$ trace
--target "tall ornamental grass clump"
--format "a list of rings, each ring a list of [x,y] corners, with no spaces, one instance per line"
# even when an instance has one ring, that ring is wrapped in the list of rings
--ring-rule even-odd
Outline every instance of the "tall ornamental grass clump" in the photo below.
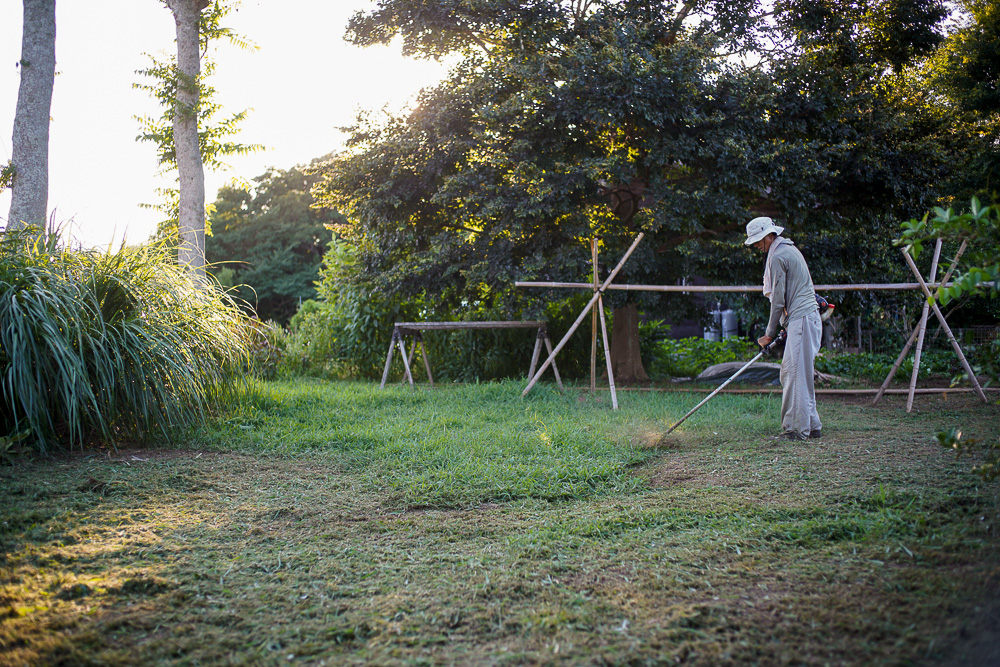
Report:
[[[156,433],[168,437],[172,429],[198,423],[212,402],[225,397],[240,379],[247,376],[251,330],[236,304],[219,287],[197,283],[188,271],[178,265],[166,246],[125,247],[107,252],[62,249],[57,235],[9,231],[0,237],[0,424],[7,435],[24,434],[40,449],[82,446],[95,437],[107,442],[138,441]]]

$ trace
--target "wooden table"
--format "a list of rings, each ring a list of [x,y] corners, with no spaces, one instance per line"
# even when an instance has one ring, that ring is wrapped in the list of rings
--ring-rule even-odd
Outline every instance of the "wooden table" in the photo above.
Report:
[[[422,336],[423,331],[467,330],[532,328],[537,329],[537,333],[528,377],[534,377],[543,343],[551,356],[553,347],[547,331],[546,323],[541,321],[464,321],[462,322],[395,322],[380,387],[384,388],[390,371],[394,350],[398,347],[404,367],[404,381],[409,379],[410,385],[414,384],[410,366],[415,349],[420,346],[429,383],[433,387],[433,378]],[[557,368],[553,360],[552,367],[559,389],[564,388]],[[413,343],[408,355],[404,343],[404,337],[412,337]]]

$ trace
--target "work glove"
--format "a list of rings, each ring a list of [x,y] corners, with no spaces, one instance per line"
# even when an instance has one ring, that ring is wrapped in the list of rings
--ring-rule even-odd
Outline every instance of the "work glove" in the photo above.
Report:
[[[768,345],[762,348],[767,356],[776,356],[785,343],[787,336],[787,331],[781,330],[775,339],[771,341]]]

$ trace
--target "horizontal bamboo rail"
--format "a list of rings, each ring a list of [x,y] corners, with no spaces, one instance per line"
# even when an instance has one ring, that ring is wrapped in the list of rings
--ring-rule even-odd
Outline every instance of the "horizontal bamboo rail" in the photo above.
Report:
[[[618,387],[618,391],[628,391],[678,393],[710,393],[716,390],[704,388],[661,387]],[[917,394],[925,394],[978,393],[975,388],[967,387],[950,387],[946,388],[917,388],[913,391]],[[868,388],[862,389],[815,389],[816,395],[867,395],[874,394],[879,390]],[[760,387],[760,388],[724,389],[718,393],[729,394],[777,394],[782,392],[781,388]],[[909,394],[909,389],[887,389],[882,394],[890,394],[905,395]],[[988,392],[1000,392],[1000,388],[987,387],[982,390]],[[604,390],[603,386],[597,389]]]
[[[684,286],[674,285],[618,285],[612,284],[604,288],[610,290],[697,293],[724,292],[762,292],[762,286],[722,286],[688,285]],[[818,292],[841,291],[897,291],[922,290],[920,283],[890,283],[888,284],[820,284],[814,285],[814,290]],[[515,287],[562,288],[593,289],[593,285],[589,283],[547,282],[517,281]],[[938,288],[942,283],[927,283],[929,288]],[[945,285],[950,287],[950,282]]]

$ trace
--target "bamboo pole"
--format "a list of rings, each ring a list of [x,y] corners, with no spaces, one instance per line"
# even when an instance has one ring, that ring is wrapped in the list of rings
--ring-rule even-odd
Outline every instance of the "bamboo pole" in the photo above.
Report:
[[[427,374],[429,385],[433,386],[434,382],[428,357],[426,349],[426,345],[421,336],[419,339],[420,348],[422,357],[424,362],[425,368]]]
[[[891,382],[913,344],[918,333],[918,327],[915,327],[897,359],[883,383],[872,401],[872,406],[877,405],[883,395]],[[964,239],[956,254],[948,270],[942,280],[940,284],[947,284],[952,274],[957,267],[960,258],[964,252],[968,243],[967,239]]]
[[[679,292],[683,293],[692,292],[704,293],[721,292],[744,292],[748,293],[763,292],[760,285],[750,286],[640,285],[611,285],[604,289],[609,290],[639,291],[662,292]],[[920,283],[893,283],[877,284],[822,284],[814,285],[814,290],[818,292],[837,291],[900,291],[921,290]],[[515,287],[556,288],[592,289],[592,285],[588,283],[516,281]],[[949,284],[943,283],[929,283],[929,287],[934,288]]]
[[[592,310],[592,329],[590,366],[591,392],[593,395],[596,391],[596,369],[597,337],[598,319],[596,311]],[[593,275],[593,285],[595,292],[598,287],[598,253],[597,240],[596,237],[591,240],[591,248]]]
[[[962,242],[952,262],[952,265],[940,283],[950,287],[949,280],[953,272],[957,267],[959,259],[967,248],[968,242],[968,238],[963,238]],[[940,325],[935,333],[935,338],[942,332],[942,328]]]
[[[918,325],[919,332],[917,337],[914,360],[909,389],[909,393],[906,408],[908,414],[912,412],[914,397],[914,393],[919,372],[920,361],[925,334],[927,321],[929,313],[929,302],[925,299],[923,305],[921,318]],[[932,281],[936,278],[937,272],[937,267],[942,245],[942,239],[939,237],[936,242],[929,275],[929,280]]]
[[[597,301],[601,294],[613,280],[638,244],[644,237],[644,233],[639,233],[635,240],[610,275],[598,289],[570,328],[553,350],[522,393],[522,397],[526,395],[537,382],[541,375],[554,360],[555,356],[565,345],[569,338],[579,326],[587,314]]]
[[[902,251],[904,257],[914,274],[920,282],[923,291],[941,325],[944,329],[951,345],[959,358],[964,370],[968,375],[982,402],[987,403],[988,401],[973,371],[939,308],[926,283],[924,282],[914,261],[905,248]]]
[[[450,321],[428,322],[396,322],[393,326],[402,332],[419,331],[473,330],[492,329],[509,329],[538,328],[545,325],[545,321],[526,320],[524,321]]]
[[[548,336],[547,330],[544,326],[539,328],[537,334],[528,375],[532,378],[535,374],[543,343],[550,355],[552,352],[552,344]],[[556,382],[559,388],[564,389],[558,369],[557,365],[553,362],[552,367]]]
[[[904,347],[879,390],[877,391],[872,403],[873,406],[878,404],[882,396],[886,391],[891,382],[913,344],[919,332],[919,324],[913,330]]]
[[[598,296],[597,312],[599,313],[606,364],[612,401],[613,410],[618,410],[618,405],[617,396],[614,379],[612,362],[605,317],[603,305],[603,296]]]
[[[564,389],[558,369],[557,364],[553,360],[552,367],[555,379],[560,390]],[[546,330],[545,329],[544,342],[547,350],[550,355],[553,353],[553,347]]]
[[[536,335],[536,339],[529,368],[529,376],[534,376],[539,358],[542,345],[541,329]]]

